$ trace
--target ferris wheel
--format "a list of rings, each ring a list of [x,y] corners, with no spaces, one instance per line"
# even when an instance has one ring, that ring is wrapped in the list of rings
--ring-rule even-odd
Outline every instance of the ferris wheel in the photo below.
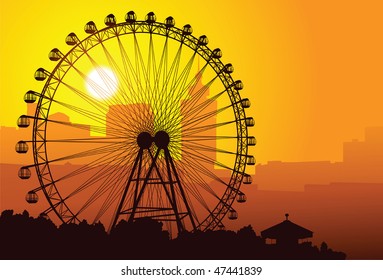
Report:
[[[254,118],[246,116],[245,109],[250,107],[250,100],[239,95],[243,87],[242,81],[232,79],[233,65],[221,62],[222,52],[218,48],[210,50],[207,36],[193,37],[190,24],[177,29],[173,17],[166,18],[164,23],[158,22],[153,12],[147,13],[145,20],[137,20],[135,12],[131,11],[126,14],[124,22],[118,23],[113,13],[104,18],[106,27],[98,29],[92,20],[85,25],[86,38],[80,40],[75,33],[70,33],[65,40],[71,48],[66,54],[55,48],[49,54],[49,59],[57,64],[51,72],[40,67],[35,73],[35,80],[46,82],[41,92],[29,90],[23,98],[35,114],[19,116],[18,123],[19,128],[32,127],[32,139],[19,141],[16,145],[17,153],[27,153],[30,145],[35,163],[21,167],[18,174],[21,179],[29,179],[32,174],[31,169],[35,169],[40,186],[28,192],[26,196],[27,203],[36,203],[39,198],[39,193],[43,193],[50,206],[41,215],[57,217],[62,223],[78,223],[84,219],[93,223],[100,221],[111,230],[121,220],[132,222],[145,216],[161,221],[168,230],[177,232],[223,228],[225,215],[231,220],[237,219],[234,202],[242,203],[246,201],[246,195],[240,190],[241,184],[251,184],[251,176],[246,173],[246,166],[255,164],[254,156],[248,154],[248,147],[256,144],[255,138],[248,135],[248,127],[254,126]]]

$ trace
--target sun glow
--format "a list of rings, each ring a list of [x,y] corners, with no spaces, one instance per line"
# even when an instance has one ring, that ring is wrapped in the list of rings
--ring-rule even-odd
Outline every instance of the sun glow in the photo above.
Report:
[[[114,72],[110,68],[106,67],[97,67],[91,71],[87,77],[86,82],[86,87],[89,93],[94,97],[98,99],[103,100],[111,98],[117,92],[118,86],[118,80]]]

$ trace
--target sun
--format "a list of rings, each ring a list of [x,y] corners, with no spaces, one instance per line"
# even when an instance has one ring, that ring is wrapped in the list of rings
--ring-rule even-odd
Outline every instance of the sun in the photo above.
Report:
[[[94,97],[98,99],[103,100],[108,99],[114,96],[118,89],[118,80],[114,72],[110,68],[103,66],[99,66],[101,67],[94,68],[88,75],[86,79],[86,87],[89,93]]]

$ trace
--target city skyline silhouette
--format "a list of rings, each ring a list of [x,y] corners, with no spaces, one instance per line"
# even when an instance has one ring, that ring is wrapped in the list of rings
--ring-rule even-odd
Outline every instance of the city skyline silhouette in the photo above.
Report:
[[[316,162],[298,163],[271,162],[267,165],[260,164],[255,167],[261,169],[254,178],[253,184],[245,187],[249,203],[244,207],[238,208],[239,214],[239,219],[226,225],[227,229],[237,230],[241,227],[251,224],[259,232],[270,225],[271,221],[278,221],[277,217],[283,212],[287,211],[302,221],[302,224],[315,231],[313,242],[318,245],[325,240],[332,248],[345,251],[350,259],[382,259],[381,253],[382,249],[379,245],[380,236],[383,230],[382,225],[369,217],[378,217],[383,214],[380,205],[380,198],[383,193],[383,186],[379,170],[361,168],[366,172],[363,177],[355,171],[359,166],[370,166],[380,158],[372,158],[370,163],[361,161],[354,162],[349,154],[347,163]],[[24,197],[26,189],[19,186],[24,183],[16,174],[21,165],[9,164],[2,164],[2,186],[11,184],[19,187],[2,189],[2,210],[13,209],[17,212],[22,212],[27,206]],[[380,148],[381,134],[377,133],[383,129],[371,128],[369,136],[363,141],[345,141],[345,146],[355,144],[360,150],[362,146]],[[34,205],[32,209],[28,209],[34,216],[38,216],[43,207],[38,208]],[[269,168],[273,176],[268,176],[262,169]],[[272,187],[279,181],[280,189]],[[66,164],[61,168],[72,168],[70,164]],[[361,236],[365,237],[357,242],[354,241]],[[359,179],[364,177],[368,179],[363,182]],[[321,171],[313,174],[310,170]],[[291,174],[299,174],[296,178]],[[372,229],[366,232],[364,228]],[[317,173],[318,177],[312,175]],[[13,204],[18,200],[18,204]]]

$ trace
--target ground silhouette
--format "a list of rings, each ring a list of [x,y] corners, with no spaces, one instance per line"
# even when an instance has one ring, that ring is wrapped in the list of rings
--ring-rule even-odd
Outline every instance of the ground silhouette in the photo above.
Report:
[[[256,234],[251,225],[242,228],[236,232],[227,230],[187,232],[182,232],[177,238],[171,239],[168,232],[162,229],[162,223],[148,218],[139,219],[132,223],[120,221],[110,233],[106,232],[104,227],[101,223],[91,224],[84,220],[78,224],[63,224],[58,227],[50,220],[42,216],[35,218],[30,216],[27,210],[20,214],[14,214],[13,210],[6,210],[1,213],[0,220],[0,259],[54,259],[58,260],[73,259],[98,259],[102,260],[117,259],[218,259],[345,259],[346,255],[341,252],[336,252],[328,248],[327,243],[322,243],[320,249],[307,242],[288,247],[266,244],[265,240]]]

